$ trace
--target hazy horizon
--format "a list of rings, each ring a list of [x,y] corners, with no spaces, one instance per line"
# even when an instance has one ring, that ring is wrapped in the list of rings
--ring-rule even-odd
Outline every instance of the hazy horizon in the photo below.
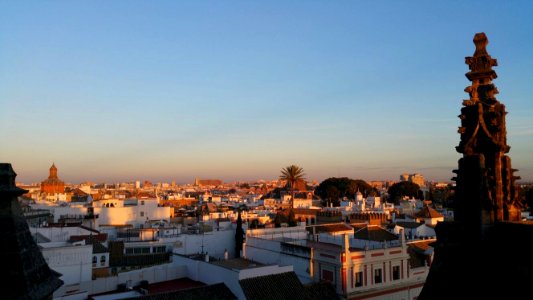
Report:
[[[322,180],[329,177],[347,177],[368,180],[397,180],[402,173],[419,173],[431,181],[450,181],[460,156],[454,149],[459,144],[460,108],[468,95],[462,90],[471,83],[463,75],[469,70],[463,58],[474,53],[473,35],[484,31],[489,39],[488,52],[498,60],[496,86],[500,92],[496,98],[506,105],[508,142],[513,166],[524,181],[533,181],[533,100],[533,39],[532,2],[477,1],[445,3],[376,1],[304,2],[271,1],[267,2],[180,1],[46,2],[0,2],[0,140],[0,161],[12,163],[21,183],[39,182],[47,177],[50,165],[55,161],[61,180],[74,183],[86,181],[109,182],[141,180],[191,182],[196,178],[218,178],[228,182],[278,178],[281,168],[293,164],[303,167],[309,180]]]
[[[266,177],[251,178],[241,177],[228,177],[206,176],[192,176],[187,175],[174,177],[170,176],[164,177],[159,176],[147,177],[139,177],[135,178],[127,175],[112,177],[101,177],[102,179],[96,180],[89,178],[77,180],[69,180],[73,174],[63,174],[60,166],[55,164],[58,169],[58,177],[65,182],[69,184],[79,184],[84,182],[105,183],[111,184],[115,183],[134,182],[138,180],[142,183],[143,181],[147,180],[153,183],[170,183],[174,181],[178,184],[192,184],[196,178],[203,179],[221,179],[224,183],[241,182],[253,182],[261,180],[269,181],[278,179],[280,172],[272,172],[270,177],[267,173]],[[378,177],[360,176],[356,174],[368,174],[367,171],[362,170],[361,173],[354,172],[353,175],[343,175],[339,173],[324,177],[316,177],[309,176],[307,172],[305,177],[306,181],[311,182],[315,180],[319,182],[331,177],[348,177],[354,179],[361,179],[367,181],[398,181],[401,174],[406,173],[412,174],[418,173],[424,176],[423,171],[417,172],[413,172],[407,171],[396,174],[391,173],[391,177],[383,178]],[[14,165],[13,167],[17,175],[17,182],[28,184],[39,183],[48,177],[49,173],[49,167],[44,170],[40,170],[39,174],[34,177],[24,176]],[[425,177],[428,181],[451,182],[451,177],[446,180],[437,180]],[[23,178],[30,179],[24,182]],[[80,175],[74,175],[75,179]]]

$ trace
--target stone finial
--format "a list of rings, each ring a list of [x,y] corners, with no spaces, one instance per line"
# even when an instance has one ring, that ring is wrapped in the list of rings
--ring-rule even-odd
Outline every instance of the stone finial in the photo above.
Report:
[[[488,45],[488,41],[487,37],[484,32],[480,32],[482,33],[476,33],[473,39],[474,45],[475,43],[476,49],[474,54],[475,58],[477,56],[483,56],[488,55],[488,54],[486,50],[486,46]]]
[[[21,195],[27,192],[26,190],[18,188],[15,183],[15,179],[17,175],[13,169],[10,163],[0,163],[0,191],[10,193],[10,194]]]
[[[38,246],[33,239],[27,223],[24,217],[17,197],[27,192],[26,190],[16,187],[15,181],[16,175],[10,163],[0,163],[0,223],[2,227],[2,234],[0,234],[0,255],[3,259],[3,270],[0,274],[0,289],[2,293],[2,299],[51,299],[53,292],[59,288],[63,282],[57,277],[61,275],[52,271],[47,264]]]
[[[10,187],[10,188],[15,186],[15,178],[17,175],[14,171],[10,163],[0,163],[0,186],[4,188]]]
[[[465,63],[469,66],[470,72],[465,74],[468,79],[473,82],[473,86],[477,88],[478,82],[484,81],[490,83],[491,80],[497,78],[497,73],[491,68],[498,65],[497,60],[492,58],[488,53],[486,49],[488,42],[487,36],[483,33],[476,33],[473,39],[476,49],[472,57],[465,57]],[[471,97],[477,98],[475,91],[472,94],[470,91]]]

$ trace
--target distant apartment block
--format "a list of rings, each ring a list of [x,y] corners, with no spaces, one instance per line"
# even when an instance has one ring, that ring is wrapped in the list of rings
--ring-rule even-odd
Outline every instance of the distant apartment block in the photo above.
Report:
[[[194,184],[196,186],[218,186],[223,185],[223,181],[218,179],[202,179],[196,178]]]
[[[414,183],[420,186],[421,187],[425,187],[426,185],[424,176],[420,174],[416,173],[412,174],[405,173],[401,175],[400,176],[400,181],[406,181]]]

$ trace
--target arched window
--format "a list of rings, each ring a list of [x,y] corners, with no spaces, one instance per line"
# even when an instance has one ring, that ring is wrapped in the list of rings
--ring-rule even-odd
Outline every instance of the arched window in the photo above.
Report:
[[[101,266],[105,266],[106,260],[106,256],[104,255],[102,255],[100,260]]]
[[[93,256],[92,263],[94,268],[95,266],[96,268],[97,262],[97,256]]]

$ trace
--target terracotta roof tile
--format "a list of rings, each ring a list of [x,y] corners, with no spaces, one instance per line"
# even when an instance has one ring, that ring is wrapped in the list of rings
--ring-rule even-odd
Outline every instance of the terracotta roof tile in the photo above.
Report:
[[[355,240],[356,239],[375,241],[387,241],[396,240],[399,238],[395,234],[391,233],[377,225],[369,225],[355,231],[354,236]]]
[[[315,233],[331,233],[349,231],[351,232],[354,228],[345,223],[336,223],[334,224],[327,224],[315,226]],[[311,232],[313,231],[312,227],[308,227],[307,230]]]
[[[416,217],[421,218],[443,218],[444,216],[440,213],[434,209],[426,205],[417,213],[416,212]]]
[[[417,252],[422,253],[432,248],[434,248],[430,245],[436,241],[435,239],[431,239],[429,240],[425,240],[408,243],[407,246],[411,249]]]

